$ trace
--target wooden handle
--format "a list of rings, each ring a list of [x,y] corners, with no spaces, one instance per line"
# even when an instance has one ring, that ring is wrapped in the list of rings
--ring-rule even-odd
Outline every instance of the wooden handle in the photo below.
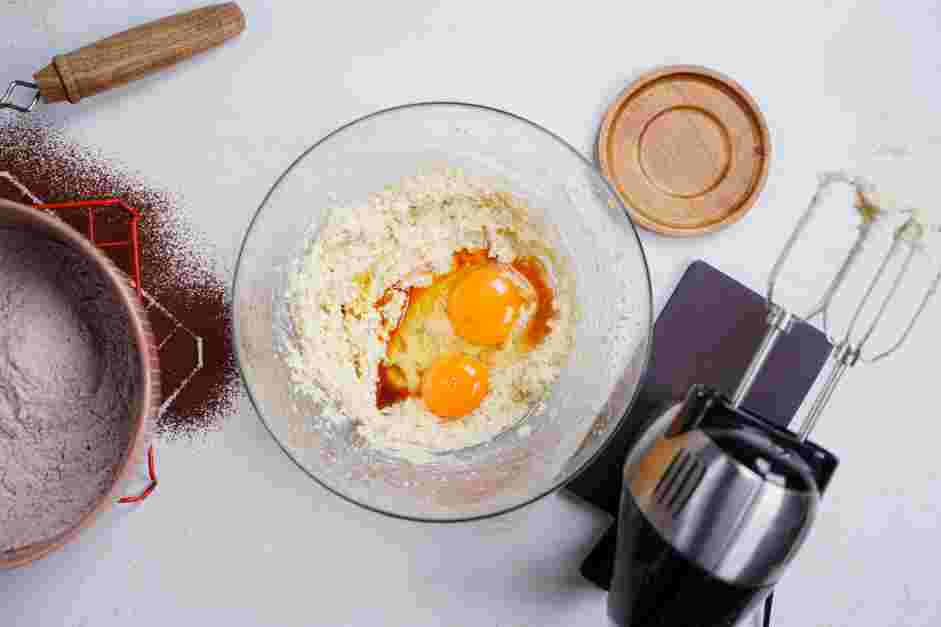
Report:
[[[136,80],[223,43],[241,33],[245,28],[245,18],[237,3],[229,2],[174,15],[130,29],[69,53],[55,56],[50,64],[33,75],[45,102],[66,101],[76,103],[84,98]]]

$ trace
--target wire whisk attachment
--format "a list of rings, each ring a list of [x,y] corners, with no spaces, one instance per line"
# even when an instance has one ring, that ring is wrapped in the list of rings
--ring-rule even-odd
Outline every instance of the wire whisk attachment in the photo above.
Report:
[[[733,398],[733,404],[741,404],[779,337],[788,332],[796,320],[819,324],[831,343],[830,370],[798,431],[799,438],[806,439],[815,426],[846,371],[859,362],[874,363],[892,355],[906,343],[941,284],[941,264],[929,272],[930,279],[911,312],[902,312],[903,322],[886,348],[876,351],[869,350],[874,335],[885,332],[887,314],[895,307],[903,307],[899,293],[917,264],[931,259],[929,239],[941,231],[941,225],[929,223],[923,211],[916,208],[890,206],[867,179],[837,171],[821,175],[813,197],[788,238],[770,273],[766,297],[769,309],[768,330]],[[835,187],[849,188],[853,197],[851,218],[854,222],[855,235],[847,251],[838,262],[832,277],[825,285],[821,296],[808,311],[796,314],[777,301],[778,286],[785,266],[793,260],[795,248],[812,231],[825,200]],[[849,305],[842,329],[835,324],[836,304]]]

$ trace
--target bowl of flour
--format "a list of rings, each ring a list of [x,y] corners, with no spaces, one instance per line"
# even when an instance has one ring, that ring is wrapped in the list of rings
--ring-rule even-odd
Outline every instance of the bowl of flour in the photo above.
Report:
[[[647,360],[651,330],[651,294],[646,260],[635,229],[620,199],[594,166],[562,139],[533,122],[500,110],[464,103],[421,103],[379,111],[340,128],[303,153],[277,181],[250,224],[240,252],[234,286],[237,355],[248,393],[263,423],[293,461],[322,486],[348,500],[377,512],[418,521],[445,522],[482,518],[513,510],[556,490],[590,462],[615,432],[632,401]],[[545,324],[538,342],[520,349],[518,340],[540,320]],[[454,315],[456,300],[468,310],[463,318]],[[513,270],[538,268],[526,278]],[[393,369],[398,387],[388,385]]]
[[[155,406],[158,373],[148,323],[128,279],[89,241],[53,216],[26,206],[0,200],[0,569],[19,566],[43,557],[72,539],[111,504],[130,465],[144,454],[149,419]]]

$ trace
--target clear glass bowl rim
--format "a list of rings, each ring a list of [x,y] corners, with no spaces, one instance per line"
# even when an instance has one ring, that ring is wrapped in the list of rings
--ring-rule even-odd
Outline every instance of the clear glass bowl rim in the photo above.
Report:
[[[274,182],[248,224],[240,244],[232,281],[233,307],[233,327],[236,362],[252,408],[271,437],[294,464],[324,489],[347,502],[375,513],[406,521],[443,524],[459,523],[492,518],[518,510],[556,492],[575,479],[601,456],[624,425],[625,419],[631,411],[646,380],[652,349],[654,320],[652,287],[648,260],[636,226],[620,196],[596,165],[560,136],[541,125],[522,116],[491,106],[459,101],[420,101],[383,108],[359,117],[341,125],[325,135],[301,153]],[[305,467],[274,433],[252,391],[252,386],[242,366],[244,359],[240,342],[239,285],[243,256],[256,223],[276,189],[308,155],[335,136],[362,122],[407,109],[419,109],[427,107],[460,107],[505,116],[529,126],[553,139],[595,173],[617,203],[629,223],[639,250],[644,270],[647,308],[651,319],[645,331],[643,354],[640,363],[641,373],[624,412],[611,432],[594,453],[582,463],[580,467],[548,488],[516,504],[489,513],[452,519],[430,518],[405,515],[379,508],[357,500],[330,486]]]

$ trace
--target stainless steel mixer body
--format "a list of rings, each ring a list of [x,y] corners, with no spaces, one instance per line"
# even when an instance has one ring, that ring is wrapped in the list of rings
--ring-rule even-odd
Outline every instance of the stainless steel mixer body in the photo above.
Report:
[[[917,210],[889,210],[876,201],[873,187],[864,180],[838,172],[823,175],[811,201],[772,268],[766,298],[768,309],[766,332],[736,390],[727,398],[717,391],[694,385],[686,399],[655,419],[628,456],[625,466],[614,577],[608,602],[609,616],[616,625],[637,627],[734,625],[766,597],[801,547],[815,519],[819,500],[839,462],[834,455],[807,440],[846,371],[860,361],[877,361],[895,352],[907,339],[941,283],[939,267],[901,333],[883,351],[872,355],[865,352],[916,260],[925,249],[925,234],[941,231],[941,226],[925,224]],[[831,343],[830,370],[802,423],[793,433],[747,411],[741,406],[780,338],[797,324],[818,318]],[[813,221],[827,192],[835,185],[848,185],[854,192],[855,239],[817,303],[807,314],[800,317],[774,300],[782,270]],[[902,219],[870,275],[865,274],[861,293],[847,294],[847,276],[859,269],[861,256],[874,252],[871,243],[876,223],[891,214]],[[831,333],[833,303],[841,297],[853,304],[843,332]]]
[[[631,495],[648,520],[673,547],[705,571],[724,581],[753,587],[773,584],[800,547],[816,514],[819,496],[816,484],[809,472],[795,465],[803,475],[796,488],[794,479],[776,473],[771,460],[758,456],[754,469],[747,466],[721,446],[712,433],[697,428],[675,435],[664,434],[635,460],[629,460],[626,472]],[[684,406],[678,406],[662,418],[662,422],[673,422]],[[785,451],[780,449],[768,453],[784,455]],[[664,466],[664,458],[671,460]]]
[[[686,399],[659,416],[628,455],[621,505],[615,572],[609,597],[609,615],[615,624],[642,627],[661,625],[696,627],[734,624],[767,596],[800,549],[815,519],[821,490],[828,484],[838,463],[836,456],[790,432],[736,406],[714,389],[694,385]]]

